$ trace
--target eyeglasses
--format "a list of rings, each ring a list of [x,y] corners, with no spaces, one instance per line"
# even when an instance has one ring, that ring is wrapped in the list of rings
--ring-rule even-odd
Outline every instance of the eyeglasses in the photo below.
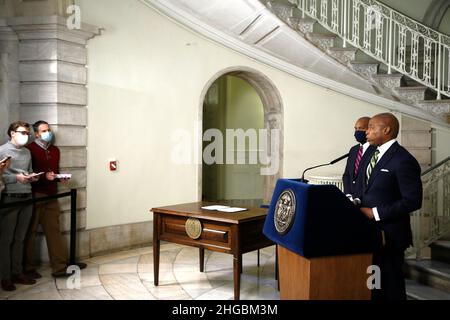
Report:
[[[23,135],[29,135],[30,133],[26,131],[15,131],[13,132],[19,133]]]

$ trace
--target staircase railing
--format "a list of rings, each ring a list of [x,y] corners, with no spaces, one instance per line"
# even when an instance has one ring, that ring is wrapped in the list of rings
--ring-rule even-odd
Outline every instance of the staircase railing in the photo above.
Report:
[[[413,213],[412,226],[414,238],[414,248],[406,253],[410,255],[415,255],[416,259],[420,259],[423,255],[422,253],[423,249],[429,246],[433,242],[450,232],[450,156],[448,158],[436,164],[422,173],[423,195],[423,200],[421,209]]]
[[[344,48],[349,44],[386,65],[388,74],[397,71],[409,77],[419,83],[432,89],[437,92],[437,99],[441,99],[442,94],[450,97],[450,37],[434,30],[410,18],[375,0],[287,0],[300,10],[303,18],[307,16],[315,20],[326,29],[342,37]]]

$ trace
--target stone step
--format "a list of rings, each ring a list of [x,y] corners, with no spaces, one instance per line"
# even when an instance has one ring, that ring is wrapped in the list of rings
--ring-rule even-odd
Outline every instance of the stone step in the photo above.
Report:
[[[351,62],[350,63],[350,68],[363,76],[368,79],[371,79],[378,74],[380,63],[364,62],[353,61]]]
[[[450,264],[450,241],[448,240],[440,240],[435,242],[430,245],[431,251],[431,258],[434,260]]]
[[[302,34],[313,33],[314,31],[314,25],[316,24],[316,20],[309,18],[305,18],[291,17],[289,22],[290,26],[292,24],[294,29],[298,31]]]
[[[426,92],[429,88],[425,86],[413,86],[411,87],[398,87],[394,88],[394,91],[400,99],[408,102],[408,103],[416,105],[417,103],[421,101],[426,100]]]
[[[374,75],[373,78],[374,81],[384,87],[390,89],[403,86],[402,85],[402,81],[405,75],[397,73],[392,73],[394,74],[382,74]]]
[[[407,278],[414,280],[422,284],[427,285],[440,290],[450,293],[450,265],[439,261],[431,260],[423,260],[419,261],[415,260],[406,260],[405,267],[405,273],[407,276]]]
[[[331,35],[318,33],[306,33],[306,38],[319,48],[324,51],[326,51],[330,48],[334,47],[334,42],[336,38],[336,36],[335,35]]]
[[[407,296],[408,300],[450,300],[450,293],[445,291],[424,285],[418,282],[413,280],[407,279],[406,282],[406,288]]]
[[[437,117],[439,117],[445,121],[449,123],[450,123],[450,99],[443,99],[441,100],[427,100],[419,101],[417,105],[422,109],[427,112],[428,112]]]
[[[282,20],[288,23],[288,19],[294,16],[293,12],[296,7],[296,6],[290,3],[284,3],[277,1],[269,1],[266,3],[266,7],[273,13]]]
[[[328,49],[328,54],[340,62],[346,65],[355,60],[357,49],[355,48],[347,48],[333,47]]]

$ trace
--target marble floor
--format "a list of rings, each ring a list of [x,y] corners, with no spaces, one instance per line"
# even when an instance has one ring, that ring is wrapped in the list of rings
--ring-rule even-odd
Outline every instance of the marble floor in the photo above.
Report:
[[[153,250],[149,247],[127,251],[96,257],[83,261],[88,264],[87,268],[82,270],[77,282],[73,276],[69,280],[64,278],[54,279],[48,266],[43,266],[38,270],[43,276],[35,285],[31,286],[18,285],[15,292],[7,292],[0,290],[0,300],[156,300],[233,300],[233,264],[231,255],[205,250],[205,273],[200,273],[199,268],[199,254],[198,249],[169,243],[162,243],[160,258],[159,286],[155,287],[153,283]],[[279,299],[275,277],[275,246],[260,250],[260,267],[257,266],[257,251],[243,255],[243,272],[241,276],[241,300],[250,300]]]

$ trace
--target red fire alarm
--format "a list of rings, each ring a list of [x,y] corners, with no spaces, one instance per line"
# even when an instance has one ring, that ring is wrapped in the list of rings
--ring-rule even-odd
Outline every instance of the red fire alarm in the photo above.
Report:
[[[115,160],[110,160],[109,163],[109,167],[110,171],[117,171],[117,161]]]

